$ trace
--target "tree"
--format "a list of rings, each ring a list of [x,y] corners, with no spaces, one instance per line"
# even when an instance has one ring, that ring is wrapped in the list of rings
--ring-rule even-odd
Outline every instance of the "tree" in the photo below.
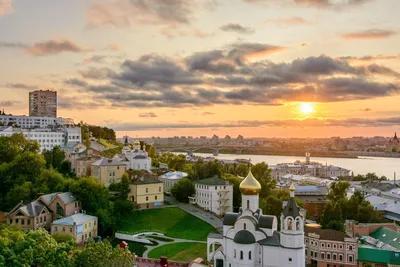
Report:
[[[243,177],[245,177],[248,173],[249,169],[247,165],[245,164],[239,164],[239,166],[237,166],[236,171],[235,170],[236,175]]]
[[[54,149],[47,151],[47,150],[43,152],[43,155],[46,161],[46,167],[49,168],[51,167],[55,169],[60,170],[61,169],[61,165],[65,159],[65,152],[58,146],[54,147],[52,148]]]
[[[99,267],[105,266],[108,267],[129,267],[134,265],[134,255],[131,254],[129,250],[125,251],[118,247],[114,248],[111,245],[107,240],[95,243],[90,241],[87,246],[83,249],[79,251],[77,255],[74,258],[74,265],[77,267],[84,267],[88,266]]]
[[[67,233],[57,232],[59,233],[55,233],[51,235],[57,242],[58,243],[70,242],[74,240],[73,239],[71,235]]]
[[[36,182],[35,189],[36,187],[36,193],[43,193],[45,194],[55,192],[61,192],[65,190],[65,178],[59,173],[53,169],[46,169],[41,172]]]
[[[130,183],[129,178],[127,174],[124,174],[121,179],[121,182],[114,183],[110,184],[109,189],[111,191],[117,192],[118,194],[116,198],[120,200],[126,200],[128,199],[128,195],[130,192]]]
[[[233,185],[233,207],[240,207],[241,205],[241,199],[242,197],[241,192],[239,188],[240,184],[242,181],[242,179],[230,174],[225,174],[224,177],[229,183]]]
[[[148,152],[148,155],[152,158],[156,156],[156,150],[155,146],[151,146]]]
[[[188,197],[194,195],[195,193],[195,189],[193,184],[190,180],[186,178],[181,178],[171,189],[171,195],[175,197],[178,201],[186,203],[190,202],[189,201]]]
[[[34,196],[33,191],[33,187],[31,182],[25,182],[21,185],[17,184],[18,185],[13,186],[6,195],[6,206],[5,210],[9,210],[21,202],[23,203],[27,203],[31,201]]]
[[[321,216],[320,222],[322,229],[331,229],[339,231],[344,231],[344,221],[342,217],[342,211],[341,207],[339,203],[328,202],[325,206],[324,210]]]
[[[262,187],[262,189],[260,193],[260,197],[267,197],[276,186],[276,181],[272,178],[271,171],[268,167],[268,165],[264,162],[254,165],[251,169],[251,170],[254,176],[260,183]]]
[[[328,192],[327,198],[331,201],[335,203],[338,202],[343,199],[346,199],[347,191],[350,185],[349,182],[343,181],[338,181],[340,182],[335,182],[331,183],[329,193]]]

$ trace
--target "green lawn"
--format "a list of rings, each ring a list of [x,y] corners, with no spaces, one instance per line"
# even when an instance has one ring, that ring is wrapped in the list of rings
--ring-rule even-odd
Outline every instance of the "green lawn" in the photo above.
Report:
[[[144,252],[147,249],[146,246],[152,246],[141,243],[130,241],[122,240],[118,239],[114,239],[111,243],[113,247],[117,246],[120,242],[124,241],[128,243],[128,247],[131,252],[136,254],[138,256],[142,257]]]
[[[118,147],[117,145],[111,143],[107,140],[103,139],[98,139],[98,143],[99,143],[105,146],[107,150],[108,149],[112,149]]]
[[[181,242],[183,243],[178,243],[168,244],[158,247],[152,250],[148,255],[149,258],[153,258],[157,259],[164,256],[171,260],[180,261],[184,262],[193,260],[199,257],[206,259],[207,249],[207,244],[201,243],[193,243],[189,242],[185,243]]]
[[[121,227],[118,231],[120,232],[134,234],[142,232],[152,231],[162,233],[170,237],[193,240],[198,240],[205,241],[210,232],[218,232],[214,227],[200,219],[176,207],[172,207],[170,208],[163,208],[143,210],[139,210],[132,213],[131,216],[126,216],[121,223]]]

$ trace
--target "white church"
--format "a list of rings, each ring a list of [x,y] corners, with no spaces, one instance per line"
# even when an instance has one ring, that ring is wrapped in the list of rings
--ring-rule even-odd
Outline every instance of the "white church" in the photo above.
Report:
[[[124,146],[122,150],[122,153],[114,156],[114,159],[118,159],[123,162],[127,164],[127,169],[138,170],[145,170],[150,172],[151,166],[151,157],[149,157],[147,152],[145,150],[145,146],[144,144],[143,151],[140,147],[140,143],[137,139],[133,145],[133,150],[130,146],[129,142],[129,138],[128,136],[124,136]]]
[[[259,193],[261,190],[261,185],[254,177],[250,171],[248,175],[240,184],[240,188],[242,195],[242,206],[237,213],[228,213],[224,216],[223,223],[223,234],[210,234],[208,237],[207,256],[209,261],[214,261],[214,267],[305,267],[304,224],[304,218],[300,215],[300,211],[294,199],[294,193],[295,189],[293,185],[290,188],[290,199],[280,218],[281,224],[280,233],[278,230],[278,222],[276,216],[264,215],[259,207]]]

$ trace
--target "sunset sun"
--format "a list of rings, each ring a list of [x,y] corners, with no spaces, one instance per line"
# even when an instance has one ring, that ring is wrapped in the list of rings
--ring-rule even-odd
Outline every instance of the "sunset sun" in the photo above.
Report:
[[[309,114],[315,111],[314,110],[314,109],[312,104],[310,103],[302,103],[300,106],[300,111],[305,114]]]

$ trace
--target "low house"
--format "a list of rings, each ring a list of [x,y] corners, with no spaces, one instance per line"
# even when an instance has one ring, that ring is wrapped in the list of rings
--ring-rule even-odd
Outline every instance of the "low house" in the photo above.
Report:
[[[101,159],[101,157],[99,156],[95,156],[89,155],[91,156],[87,156],[77,159],[76,162],[76,166],[75,173],[77,177],[90,176],[92,175],[92,164],[97,161]]]
[[[86,242],[88,239],[96,237],[98,233],[98,219],[97,217],[81,213],[77,213],[68,217],[56,220],[51,224],[51,234],[60,233],[65,233],[71,235],[76,243]]]
[[[342,232],[330,229],[322,229],[314,227],[310,227],[306,226],[304,239],[305,245],[306,264],[313,266],[334,266],[355,267],[357,266],[358,248],[358,238],[353,238]]]
[[[38,201],[34,201],[25,205],[21,203],[17,205],[8,213],[7,218],[7,223],[15,225],[25,229],[36,230],[40,228],[50,229],[50,225],[52,220],[52,214],[50,210],[44,205]]]
[[[46,206],[48,210],[52,212],[52,220],[58,219],[64,217],[66,217],[79,212],[80,210],[78,201],[74,195],[70,192],[64,192],[60,193],[55,193],[43,195],[38,198],[36,201]]]
[[[205,209],[210,211],[219,216],[223,215],[227,212],[233,212],[233,186],[229,182],[218,177],[215,176],[210,178],[200,180],[195,183],[195,189],[196,191],[195,196],[189,198],[190,203],[196,204]]]
[[[114,182],[120,182],[123,175],[126,172],[127,166],[125,163],[120,161],[121,160],[115,159],[101,158],[101,159],[93,163],[92,164],[92,176],[97,178],[99,182],[100,182],[107,186]]]
[[[163,173],[165,174],[159,176],[158,179],[164,183],[164,192],[168,194],[170,194],[170,191],[171,189],[179,180],[188,176],[188,174],[184,172],[176,171],[169,171],[171,172]]]
[[[326,186],[301,186],[295,185],[295,193],[296,197],[304,201],[304,207],[307,211],[307,219],[318,221],[320,218],[327,202],[327,198],[328,190]]]
[[[143,209],[150,208],[159,207],[164,205],[164,183],[154,178],[147,176],[144,174],[139,178],[137,178],[131,181],[130,189],[130,193],[128,195],[128,199],[135,203],[137,209]]]

